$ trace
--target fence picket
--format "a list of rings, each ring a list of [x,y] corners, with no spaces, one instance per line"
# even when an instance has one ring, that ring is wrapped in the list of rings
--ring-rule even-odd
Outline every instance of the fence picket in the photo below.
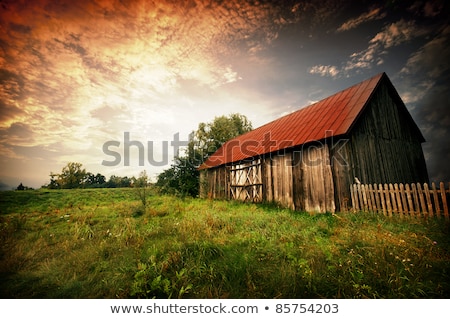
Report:
[[[441,218],[441,212],[439,202],[438,192],[437,191],[435,182],[432,182],[432,190],[434,202],[436,215],[439,218]]]
[[[403,213],[404,215],[408,215],[408,208],[406,199],[406,195],[403,183],[400,183],[400,190],[399,190],[402,201]]]
[[[362,197],[361,206],[364,211],[367,211],[367,200],[365,191],[365,187],[364,185],[360,185],[361,193]]]
[[[392,184],[389,184],[389,193],[391,197],[391,202],[393,213],[398,213],[398,211],[396,201],[395,192]]]
[[[403,218],[403,210],[402,206],[401,197],[399,190],[399,187],[397,183],[395,183],[394,186],[394,190],[396,198],[398,212],[401,218],[402,216]]]
[[[354,211],[356,211],[356,209],[355,205],[356,205],[354,188],[355,185],[351,185],[350,190],[350,194],[352,206]]]
[[[427,208],[426,207],[424,196],[424,195],[421,184],[419,183],[417,183],[417,188],[419,196],[420,204],[421,205],[420,208],[419,213],[421,212],[425,214]]]
[[[358,183],[357,187],[359,198],[359,204],[360,210],[364,210],[363,203],[364,203],[363,198],[363,194],[361,193],[363,193],[361,189],[361,185],[359,184]]]
[[[411,186],[412,186],[413,197],[414,201],[414,215],[416,216],[420,216],[420,209],[418,193],[417,191],[416,184],[413,183]]]
[[[387,213],[387,210],[385,200],[384,191],[383,193],[383,188],[382,184],[379,184],[379,194],[382,206],[383,213],[386,217]]]
[[[424,186],[424,191],[427,205],[428,211],[428,217],[433,217],[433,208],[431,200],[431,198],[429,190],[428,184],[424,183],[423,188]]]
[[[377,212],[380,211],[381,206],[380,203],[380,198],[377,187],[377,184],[375,184],[373,185],[374,191],[375,203],[376,207],[375,209]]]
[[[371,208],[370,206],[371,211],[375,212],[377,211],[377,207],[376,206],[374,192],[372,184],[367,185],[369,186],[369,193],[371,205],[370,204]]]
[[[390,217],[392,217],[392,209],[390,199],[389,189],[387,184],[384,184],[384,189],[386,200],[386,204],[389,218]]]
[[[449,219],[449,215],[447,203],[446,194],[445,186],[443,182],[440,182],[440,186],[441,196],[443,204],[444,216],[447,221]]]
[[[399,184],[395,183],[385,184],[355,184],[350,186],[353,211],[378,212],[390,217],[395,213],[402,217],[407,216],[425,217],[423,218],[434,217],[440,218],[443,216],[449,221],[448,199],[450,192],[450,182],[448,185],[449,189],[445,189],[445,185],[443,182],[439,183],[439,189],[434,181],[430,186],[426,183]]]
[[[410,216],[414,216],[414,209],[412,197],[412,192],[410,188],[409,184],[406,184],[405,189],[406,189],[406,193],[408,204],[408,212]]]

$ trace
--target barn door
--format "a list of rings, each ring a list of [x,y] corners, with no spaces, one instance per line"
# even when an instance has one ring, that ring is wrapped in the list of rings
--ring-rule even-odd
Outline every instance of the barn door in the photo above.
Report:
[[[261,167],[261,161],[259,158],[254,160],[246,162],[242,162],[238,164],[232,165],[230,169],[230,194],[229,192],[230,199],[234,199],[244,201],[258,202],[262,202],[262,190]]]

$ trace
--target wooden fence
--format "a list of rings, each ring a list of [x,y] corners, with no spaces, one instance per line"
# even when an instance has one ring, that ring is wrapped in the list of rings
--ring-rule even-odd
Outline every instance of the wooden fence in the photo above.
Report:
[[[445,184],[441,182],[438,189],[433,181],[430,188],[427,184],[414,183],[412,184],[377,184],[370,185],[356,184],[351,185],[351,192],[352,206],[354,211],[374,211],[381,212],[389,216],[395,214],[399,214],[400,216],[431,217],[435,216],[439,218],[444,217],[449,221],[449,213],[448,206],[450,191],[450,183],[448,183],[448,189],[445,188]]]

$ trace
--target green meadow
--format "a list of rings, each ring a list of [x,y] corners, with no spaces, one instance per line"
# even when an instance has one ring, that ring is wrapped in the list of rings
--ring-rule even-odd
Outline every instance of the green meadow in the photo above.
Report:
[[[391,218],[372,213],[311,214],[283,209],[274,204],[254,204],[162,195],[152,189],[144,208],[135,189],[89,189],[10,191],[0,193],[0,297],[5,298],[442,298],[450,296],[450,225],[442,219],[421,220],[395,217]]]

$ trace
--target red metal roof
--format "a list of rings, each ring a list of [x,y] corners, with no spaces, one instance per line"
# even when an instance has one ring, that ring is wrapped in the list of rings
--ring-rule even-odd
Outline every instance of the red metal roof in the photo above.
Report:
[[[199,167],[199,169],[209,168],[246,159],[252,157],[319,140],[348,133],[374,91],[385,74],[385,72],[377,75],[302,109],[280,118],[226,142]]]

